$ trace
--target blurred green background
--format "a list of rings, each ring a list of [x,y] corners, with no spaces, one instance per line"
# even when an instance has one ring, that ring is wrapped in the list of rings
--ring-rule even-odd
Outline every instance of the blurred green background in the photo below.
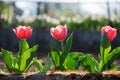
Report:
[[[102,26],[108,25],[112,25],[111,26],[119,29],[120,21],[119,8],[120,8],[119,4],[119,0],[104,0],[100,1],[96,0],[65,0],[67,1],[59,0],[52,0],[54,1],[46,0],[48,1],[40,0],[36,1],[32,0],[24,0],[20,1],[12,0],[4,0],[0,2],[0,27],[3,28],[15,27],[19,25],[29,25],[33,27],[41,27],[48,28],[53,27],[59,24],[67,25],[69,29],[76,30],[74,29],[87,30],[100,30]]]

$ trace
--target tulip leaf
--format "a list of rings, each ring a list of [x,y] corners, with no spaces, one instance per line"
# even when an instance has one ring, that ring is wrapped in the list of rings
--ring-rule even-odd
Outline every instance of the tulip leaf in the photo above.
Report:
[[[51,51],[50,55],[55,66],[55,70],[56,68],[58,70],[60,67],[60,51],[54,46],[55,44],[51,41],[50,45],[51,47]],[[62,67],[62,66],[61,65],[61,67]]]
[[[44,68],[42,64],[39,60],[35,59],[37,60],[34,60],[36,65],[38,66],[38,68],[39,72],[43,72],[44,71],[43,68]]]
[[[75,69],[77,64],[78,64],[76,61],[69,56],[67,56],[63,64],[63,65],[67,71],[68,70]]]
[[[44,73],[45,72],[49,70],[50,70],[51,65],[53,64],[51,58],[50,57],[50,53],[48,53],[48,57],[46,58],[44,67],[43,68]]]
[[[33,58],[32,61],[29,63],[29,65],[26,66],[26,69],[24,70],[24,72],[27,72],[28,70],[32,65],[37,63],[38,64],[38,61],[37,58]],[[38,68],[42,69],[42,64],[39,62],[39,64],[41,64],[41,65],[39,65],[39,67]],[[38,66],[38,65],[37,66]]]
[[[111,65],[120,55],[120,47],[118,47],[114,49],[109,55],[109,61]]]
[[[83,56],[85,55],[81,52],[70,52],[68,55],[74,59],[78,59],[79,56]]]
[[[82,65],[88,70],[91,72],[95,72],[98,71],[98,65],[99,67],[97,60],[90,54],[88,54],[84,56],[80,56],[81,59],[82,57],[81,61]]]
[[[18,72],[18,67],[19,69],[17,62],[18,64],[18,59],[15,57],[11,58],[13,59],[13,65],[15,69],[17,69]]]
[[[12,71],[16,71],[18,67],[16,67],[17,59],[16,58],[12,56],[12,52],[8,51],[4,49],[0,49],[2,50],[2,56],[5,63],[7,67],[10,72]]]
[[[117,68],[114,63],[109,64],[111,63],[109,62],[105,63],[104,64],[102,70],[102,71],[106,70],[110,70],[115,69],[113,70],[117,69]]]
[[[79,66],[79,57],[82,56],[83,56],[83,54],[79,52],[72,52],[70,53],[69,53],[65,60],[66,61],[62,64],[64,65],[65,69],[69,70],[78,68]],[[71,63],[72,63],[72,64],[71,65]]]
[[[117,70],[120,70],[120,66],[117,66]]]
[[[108,64],[110,63],[107,63],[107,62],[109,58],[107,57],[109,57],[109,53],[111,50],[111,45],[109,40],[107,36],[107,35],[106,31],[102,36],[101,39],[100,46],[100,50],[99,61],[100,59],[99,70],[100,72],[108,68],[110,66]]]
[[[73,34],[71,32],[71,35],[67,38],[66,43],[63,49],[63,51],[61,57],[61,63],[64,63],[66,57],[71,49],[72,42],[72,38]]]
[[[13,65],[12,67],[12,58],[11,54],[13,54],[11,52],[4,49],[0,49],[2,50],[2,53],[3,59],[5,63],[8,68],[8,69],[12,69]]]
[[[55,48],[51,51],[51,55],[53,62],[54,63],[56,68],[60,66],[60,52]]]
[[[2,73],[2,69],[0,69],[0,73]]]
[[[37,50],[38,46],[39,45],[36,45],[31,48],[25,51],[22,55],[20,59],[20,71],[24,71],[25,69],[30,63],[32,61],[35,54]]]
[[[78,68],[81,63],[79,62],[83,59],[79,57],[83,57],[85,55],[81,52],[70,52],[68,55],[78,62],[78,66],[77,64],[76,69]]]
[[[50,66],[52,65],[52,62],[50,58],[50,53],[48,53],[48,56],[45,62],[45,63],[44,67],[41,62],[35,58],[34,59],[36,66],[38,67],[37,72],[48,72],[46,71],[50,70]]]

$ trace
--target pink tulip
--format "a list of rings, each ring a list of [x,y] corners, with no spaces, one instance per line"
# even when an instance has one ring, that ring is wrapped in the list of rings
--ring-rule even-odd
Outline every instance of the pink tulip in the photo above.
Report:
[[[102,27],[101,31],[101,35],[103,35],[105,31],[107,34],[107,36],[110,41],[111,41],[116,37],[117,33],[117,29],[115,28],[110,27],[112,26],[106,26]]]
[[[57,40],[60,41],[64,41],[66,39],[67,35],[67,29],[66,25],[62,26],[64,25],[59,25],[55,28],[51,28],[50,31],[51,35]]]
[[[27,26],[19,26],[14,29],[13,30],[16,36],[20,39],[29,39],[32,33],[32,28],[29,26],[25,27]]]

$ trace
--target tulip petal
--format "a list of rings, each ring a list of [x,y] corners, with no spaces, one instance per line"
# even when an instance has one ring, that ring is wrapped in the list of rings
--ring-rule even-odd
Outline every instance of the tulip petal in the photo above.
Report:
[[[64,41],[66,39],[67,33],[67,28],[65,24],[65,26],[59,25],[57,26],[55,27],[57,28],[51,28],[50,31],[51,35],[57,40],[60,41]]]
[[[105,26],[101,28],[101,35],[105,34],[103,33],[106,32],[109,40],[111,41],[116,37],[117,33],[117,29],[113,28],[110,26]]]
[[[24,26],[19,26],[14,29],[13,30],[13,31],[18,38],[21,39],[26,39],[30,38],[30,37],[32,33],[32,29],[29,25],[28,27]]]

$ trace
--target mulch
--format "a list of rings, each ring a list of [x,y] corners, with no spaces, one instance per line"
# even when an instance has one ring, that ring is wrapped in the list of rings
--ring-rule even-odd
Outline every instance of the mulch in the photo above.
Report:
[[[53,72],[49,71],[45,73],[39,73],[33,72],[29,73],[31,72],[27,73],[17,74],[4,73],[0,74],[0,80],[120,80],[120,71],[107,71],[100,73],[90,73],[86,71],[80,71],[82,72],[74,71],[67,71],[61,72],[63,71],[59,71]]]

